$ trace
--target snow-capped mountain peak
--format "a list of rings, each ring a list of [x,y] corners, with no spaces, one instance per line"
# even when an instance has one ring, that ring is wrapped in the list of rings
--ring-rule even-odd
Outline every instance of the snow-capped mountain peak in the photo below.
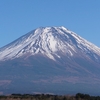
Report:
[[[71,57],[78,54],[84,53],[89,55],[86,56],[91,57],[89,56],[90,52],[92,56],[98,59],[98,56],[100,56],[100,48],[99,48],[93,44],[82,38],[75,33],[69,30],[62,26],[60,27],[41,27],[34,30],[21,37],[13,42],[4,47],[0,49],[0,60],[4,60],[17,58],[27,54],[31,55],[42,54],[42,55],[47,57],[53,60],[56,60],[55,56],[56,57],[60,59],[61,58],[61,54],[66,55],[69,57]]]

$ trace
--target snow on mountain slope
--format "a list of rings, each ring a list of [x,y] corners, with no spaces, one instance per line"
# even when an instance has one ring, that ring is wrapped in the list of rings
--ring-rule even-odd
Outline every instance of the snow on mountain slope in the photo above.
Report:
[[[99,48],[93,44],[82,38],[75,33],[69,30],[62,26],[63,27],[44,27],[38,28],[30,32],[23,36],[11,43],[5,46],[0,49],[0,60],[5,60],[17,58],[22,56],[26,54],[34,55],[37,54],[41,54],[48,57],[53,60],[56,60],[55,57],[61,58],[60,54],[61,53],[68,56],[69,57],[71,57],[78,54],[83,53],[87,55],[87,57],[91,57],[89,56],[91,55],[98,60],[100,56],[100,48]]]

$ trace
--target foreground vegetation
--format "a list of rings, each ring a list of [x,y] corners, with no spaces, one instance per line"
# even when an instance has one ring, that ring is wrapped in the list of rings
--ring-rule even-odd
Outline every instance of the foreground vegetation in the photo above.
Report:
[[[22,94],[14,94],[7,96],[3,96],[5,95],[0,96],[0,100],[100,100],[100,96],[91,96],[87,94],[84,94],[78,93],[74,96],[69,96],[61,95],[57,95],[43,94],[37,94],[33,95],[27,94],[20,95]]]

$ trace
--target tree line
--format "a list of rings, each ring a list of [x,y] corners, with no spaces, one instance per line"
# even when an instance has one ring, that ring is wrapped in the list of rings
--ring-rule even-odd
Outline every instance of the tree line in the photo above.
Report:
[[[8,96],[2,95],[0,96],[0,100],[100,100],[100,96],[91,96],[88,94],[78,93],[74,96],[62,95],[58,95],[44,94],[33,94],[35,95],[31,94],[12,94]]]

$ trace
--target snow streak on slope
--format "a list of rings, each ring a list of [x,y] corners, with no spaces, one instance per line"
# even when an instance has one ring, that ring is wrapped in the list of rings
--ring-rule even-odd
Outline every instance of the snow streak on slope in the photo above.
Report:
[[[37,54],[41,54],[48,57],[53,60],[56,60],[55,57],[61,58],[60,54],[63,54],[69,56],[67,57],[71,57],[77,54],[82,53],[90,55],[88,54],[90,54],[97,59],[98,59],[98,55],[100,58],[100,48],[99,48],[86,40],[82,38],[75,33],[63,27],[42,27],[28,33],[15,41],[0,49],[0,60],[5,60],[17,58],[22,56],[26,54],[33,55]]]

